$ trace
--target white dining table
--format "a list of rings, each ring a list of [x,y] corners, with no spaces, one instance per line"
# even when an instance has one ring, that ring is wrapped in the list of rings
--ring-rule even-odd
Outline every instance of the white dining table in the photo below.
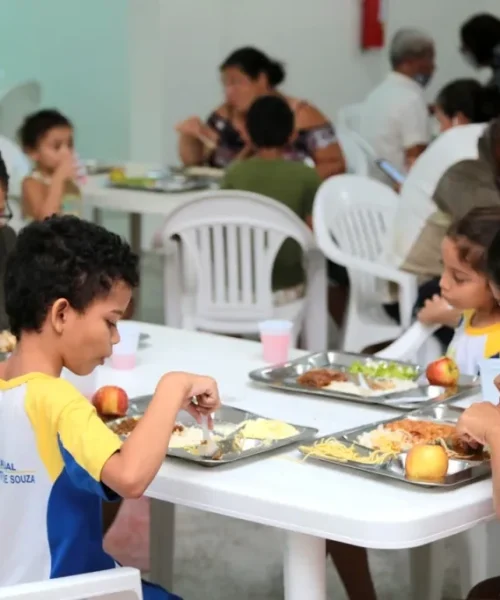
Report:
[[[141,253],[141,231],[143,215],[158,215],[160,219],[167,216],[179,206],[193,199],[198,191],[193,191],[176,193],[168,192],[156,192],[139,190],[115,188],[108,186],[108,175],[88,176],[86,183],[81,187],[84,204],[94,209],[94,220],[99,223],[101,219],[101,210],[109,210],[130,214],[130,242],[134,252]],[[148,171],[148,166],[143,168]]]
[[[490,478],[463,487],[449,490],[430,489],[383,479],[342,468],[303,460],[295,447],[284,451],[245,460],[233,465],[206,468],[181,459],[167,459],[147,491],[147,496],[153,499],[151,520],[152,580],[170,587],[172,572],[174,505],[184,506],[282,529],[287,533],[283,555],[285,600],[326,600],[325,557],[325,538],[369,548],[398,550],[418,548],[466,530],[494,516]],[[318,428],[323,435],[397,415],[394,410],[266,389],[249,383],[248,372],[263,365],[260,343],[140,323],[141,330],[150,336],[140,353],[138,366],[132,371],[117,371],[104,367],[99,376],[101,383],[115,383],[123,387],[131,397],[152,393],[161,375],[168,370],[184,370],[211,375],[218,380],[223,403],[255,412],[260,415]],[[294,350],[291,356],[300,356],[302,351]],[[413,581],[416,590],[420,581]]]

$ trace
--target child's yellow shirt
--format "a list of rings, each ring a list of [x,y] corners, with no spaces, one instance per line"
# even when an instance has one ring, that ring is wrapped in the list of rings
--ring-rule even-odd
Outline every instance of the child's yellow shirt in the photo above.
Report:
[[[478,374],[480,361],[486,358],[496,358],[500,357],[500,322],[481,328],[474,327],[471,323],[474,315],[474,311],[465,311],[448,348],[448,355],[454,358],[459,368],[461,373],[474,376]]]

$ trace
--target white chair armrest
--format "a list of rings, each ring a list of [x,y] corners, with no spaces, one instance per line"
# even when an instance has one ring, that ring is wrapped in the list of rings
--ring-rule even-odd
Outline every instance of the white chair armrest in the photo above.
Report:
[[[114,594],[125,592],[133,592],[138,600],[142,600],[142,589],[140,573],[137,569],[123,567],[94,573],[60,578],[47,581],[30,583],[0,588],[0,600],[81,600],[85,598],[107,598]]]
[[[398,360],[402,360],[416,353],[440,326],[438,325],[426,326],[416,321],[412,326],[403,333],[402,336],[395,341],[389,346],[377,354],[377,357],[387,359]]]

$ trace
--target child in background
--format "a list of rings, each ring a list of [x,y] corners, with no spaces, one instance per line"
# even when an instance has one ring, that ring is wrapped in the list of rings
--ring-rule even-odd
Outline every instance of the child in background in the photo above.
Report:
[[[236,162],[228,168],[221,186],[224,189],[235,189],[257,193],[274,199],[286,205],[310,226],[313,202],[321,180],[314,169],[302,163],[284,159],[285,150],[294,132],[294,115],[287,102],[278,96],[263,96],[254,102],[247,113],[246,125],[254,151],[254,156],[240,162]],[[276,258],[272,276],[272,282],[276,305],[287,303],[304,296],[305,288],[305,275],[302,262],[302,252],[296,241],[290,239],[285,241]]]
[[[117,323],[128,306],[133,288],[138,285],[138,259],[118,236],[98,226],[71,216],[54,216],[42,222],[33,222],[23,229],[8,260],[5,283],[7,312],[11,330],[18,340],[16,349],[0,367],[0,478],[2,505],[0,524],[2,539],[10,541],[0,545],[0,587],[94,572],[114,568],[116,561],[102,549],[101,499],[140,498],[165,460],[170,436],[178,411],[185,409],[198,419],[216,410],[221,403],[214,379],[181,372],[168,373],[161,378],[145,415],[124,443],[101,421],[92,405],[67,381],[59,377],[63,366],[79,375],[86,375],[111,355],[113,344],[118,343]],[[144,600],[178,599],[157,586],[144,583],[143,588]]]
[[[443,273],[440,280],[441,295],[428,300],[418,314],[418,319],[423,323],[444,325],[457,329],[448,349],[448,354],[455,359],[461,372],[470,375],[478,375],[480,361],[485,358],[498,357],[500,352],[500,309],[490,287],[487,266],[487,250],[500,228],[500,207],[478,207],[471,210],[466,216],[452,224],[442,244]]]
[[[71,122],[57,110],[45,109],[28,116],[19,130],[20,141],[24,151],[34,163],[35,167],[31,174],[24,179],[22,187],[22,208],[24,217],[33,220],[42,220],[48,216],[61,213],[79,215],[81,211],[81,196],[76,182],[78,178],[78,166],[73,147],[73,139],[74,131]]]

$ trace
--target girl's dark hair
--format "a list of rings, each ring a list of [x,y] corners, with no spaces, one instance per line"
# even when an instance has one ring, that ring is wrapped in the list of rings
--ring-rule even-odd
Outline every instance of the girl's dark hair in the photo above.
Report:
[[[476,79],[460,79],[452,82],[445,86],[440,92],[436,100],[436,104],[448,118],[452,118],[461,113],[472,123],[486,123],[500,115],[500,90],[495,87],[483,87]]]
[[[469,51],[474,57],[480,66],[490,66],[494,59],[494,50],[500,43],[500,20],[491,14],[484,13],[474,16],[463,24],[461,28],[460,35],[463,49]]]
[[[490,274],[490,249],[500,230],[500,206],[490,206],[488,207],[475,207],[463,217],[453,222],[447,233],[447,237],[451,238],[457,245],[460,260],[466,263],[478,273]],[[498,243],[498,257],[500,258],[500,237]],[[497,268],[500,282],[500,259]]]
[[[263,52],[253,47],[244,47],[236,50],[231,53],[220,66],[220,70],[223,71],[229,67],[234,67],[238,68],[250,78],[254,80],[258,78],[263,72],[266,76],[272,89],[283,82],[285,78],[285,70],[282,63],[271,59]]]
[[[64,127],[73,128],[71,121],[61,113],[54,109],[44,109],[31,114],[26,117],[18,132],[18,136],[22,147],[27,150],[35,150],[41,140],[47,132],[56,127]]]

